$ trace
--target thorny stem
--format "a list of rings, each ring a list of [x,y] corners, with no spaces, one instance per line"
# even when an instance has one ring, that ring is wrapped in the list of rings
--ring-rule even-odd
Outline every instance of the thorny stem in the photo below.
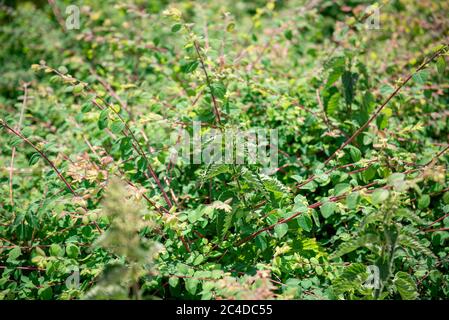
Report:
[[[10,166],[9,178],[10,188],[10,202],[12,206],[14,205],[13,190],[13,182],[14,160],[16,151],[16,147],[15,146],[12,148],[12,152]],[[16,130],[20,130],[23,121],[24,113],[27,104],[28,92],[28,83],[24,83],[23,85],[24,93],[22,105],[19,118],[19,122],[15,128]]]
[[[30,141],[20,133],[12,128],[5,122],[2,120],[0,120],[0,124],[12,133],[21,139],[29,145],[37,152],[39,153],[42,158],[46,160],[46,161],[52,168],[56,173],[58,176],[64,183],[73,195],[77,196],[77,194],[69,183],[63,176],[51,160],[38,148]]]
[[[200,61],[201,67],[206,78],[206,82],[210,92],[213,102],[213,108],[217,123],[221,126],[221,119],[217,101],[211,84],[210,78],[207,71],[204,61],[204,60],[200,52],[200,48],[199,44],[195,39],[194,41],[194,46]]]
[[[251,234],[238,242],[234,245],[239,246],[253,239],[260,234],[267,231],[273,229],[276,225],[284,223],[290,221],[298,216],[304,212],[300,211],[286,218],[280,220]],[[375,181],[363,186],[359,186],[355,188],[349,192],[342,195],[331,197],[329,199],[330,202],[336,202],[346,198],[348,194],[357,191],[369,188],[376,185],[380,183],[379,181]],[[438,158],[442,156],[445,152],[449,150],[448,146],[441,151],[436,154],[428,163],[419,169],[414,169],[408,170],[402,173],[407,174],[424,169],[430,165]],[[315,203],[308,206],[309,209],[314,209],[319,207],[324,203],[320,201]]]
[[[423,69],[432,61],[441,55],[447,47],[446,44],[444,47],[434,53],[429,59],[424,62],[417,68],[415,72],[409,74],[405,80],[398,86],[378,108],[364,124],[360,128],[356,130],[352,136],[348,139],[329,157],[325,160],[324,165],[328,164],[335,156],[349,144],[361,133],[368,127],[373,120],[375,120],[380,113],[392,98],[396,96],[399,92],[409,81],[413,76],[413,75],[417,73]]]
[[[135,147],[133,143],[135,150],[146,160],[148,170],[150,174],[153,178],[161,192],[163,197],[167,204],[170,209],[172,204],[159,179],[153,169],[145,153],[139,143],[136,137],[122,116],[96,93],[95,90],[89,88],[89,91],[95,95],[95,97],[100,99],[104,103],[106,107],[114,112],[122,123],[124,124],[125,128],[136,145]],[[53,72],[57,74],[64,79],[68,77],[55,69],[51,68],[47,66],[47,68],[50,68]],[[97,106],[101,111],[102,107],[92,98],[92,103]],[[70,78],[80,83],[80,81],[70,76]],[[126,135],[124,130],[123,133]]]

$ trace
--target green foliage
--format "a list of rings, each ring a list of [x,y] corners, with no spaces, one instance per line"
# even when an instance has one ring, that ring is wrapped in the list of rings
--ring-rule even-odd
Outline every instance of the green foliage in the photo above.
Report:
[[[31,1],[19,1],[14,8],[0,5],[0,224],[0,299],[449,299],[449,208],[447,139],[448,134],[447,42],[449,2],[428,0],[381,2],[380,30],[369,30],[360,19],[368,1],[165,1],[84,1],[62,1],[38,6]],[[199,137],[208,146],[215,136],[228,130],[239,132],[255,128],[278,129],[278,162],[269,175],[260,163],[195,163],[198,154],[190,151],[177,158],[173,156],[182,129],[193,135],[192,122],[202,121]],[[70,4],[80,6],[80,30],[64,30],[64,7]],[[371,270],[378,270],[376,286],[370,286]],[[217,148],[224,152],[225,142]]]

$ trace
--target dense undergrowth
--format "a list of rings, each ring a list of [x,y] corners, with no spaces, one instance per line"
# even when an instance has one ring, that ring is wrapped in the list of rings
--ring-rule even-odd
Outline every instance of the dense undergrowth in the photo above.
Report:
[[[372,1],[223,1],[87,1],[11,2],[0,5],[0,299],[430,299],[449,299],[449,197],[447,165],[449,84],[446,66],[449,23],[447,1],[392,0],[379,2],[379,28],[368,28],[373,16],[366,9]],[[171,158],[178,130],[192,131],[192,121],[201,121],[204,140],[214,130],[278,129],[278,164],[274,174],[264,174],[260,164],[194,164],[187,158]],[[65,30],[65,6],[80,6],[80,30]]]

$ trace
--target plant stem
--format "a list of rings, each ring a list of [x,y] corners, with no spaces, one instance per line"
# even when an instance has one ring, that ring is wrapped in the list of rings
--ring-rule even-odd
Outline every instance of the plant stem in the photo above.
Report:
[[[30,141],[20,133],[9,126],[6,122],[2,121],[0,121],[0,125],[3,125],[5,128],[31,146],[35,151],[39,153],[41,157],[47,161],[47,162],[52,168],[70,191],[73,195],[77,196],[77,194],[69,183],[63,176],[51,160],[39,149]]]
[[[380,113],[392,98],[396,96],[399,92],[409,81],[413,76],[413,75],[417,73],[423,69],[432,61],[441,55],[447,47],[446,44],[444,47],[434,53],[432,56],[419,66],[415,72],[409,74],[405,80],[394,90],[382,104],[360,128],[354,132],[354,134],[348,139],[330,156],[325,160],[324,165],[328,164],[334,157],[357,137],[361,133],[368,127],[371,122],[377,118]]]

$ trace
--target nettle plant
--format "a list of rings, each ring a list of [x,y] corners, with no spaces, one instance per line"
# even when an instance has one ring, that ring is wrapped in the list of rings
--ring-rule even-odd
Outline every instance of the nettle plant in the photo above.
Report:
[[[447,253],[449,199],[445,162],[447,127],[444,111],[448,93],[439,87],[446,75],[447,44],[434,45],[448,27],[444,19],[437,37],[429,37],[417,19],[417,32],[408,29],[403,33],[421,44],[420,50],[385,52],[392,32],[403,27],[403,20],[392,18],[405,13],[400,5],[380,7],[387,16],[385,30],[365,33],[362,8],[351,3],[353,19],[345,22],[346,13],[335,3],[297,7],[274,0],[255,5],[242,2],[242,12],[221,1],[203,6],[186,0],[169,7],[161,0],[146,8],[138,2],[107,7],[90,1],[79,9],[84,26],[78,33],[51,32],[66,50],[44,55],[45,59],[32,63],[33,79],[22,86],[21,102],[1,113],[2,166],[10,168],[2,179],[0,234],[0,298],[78,299],[150,299],[154,298],[205,299],[385,299],[448,298]],[[277,141],[257,137],[250,141],[240,133],[259,128],[277,131]],[[213,153],[231,154],[231,161],[204,161],[204,149],[213,146]],[[276,155],[276,165],[267,171],[266,164],[253,154]],[[416,8],[416,17],[425,18],[434,12],[426,8]],[[15,167],[29,171],[30,179],[18,179]],[[227,132],[238,132],[231,145],[223,138]],[[407,54],[407,62],[392,60]],[[188,137],[187,148],[176,149]],[[193,126],[201,122],[198,132]],[[236,161],[243,153],[244,161]]]

